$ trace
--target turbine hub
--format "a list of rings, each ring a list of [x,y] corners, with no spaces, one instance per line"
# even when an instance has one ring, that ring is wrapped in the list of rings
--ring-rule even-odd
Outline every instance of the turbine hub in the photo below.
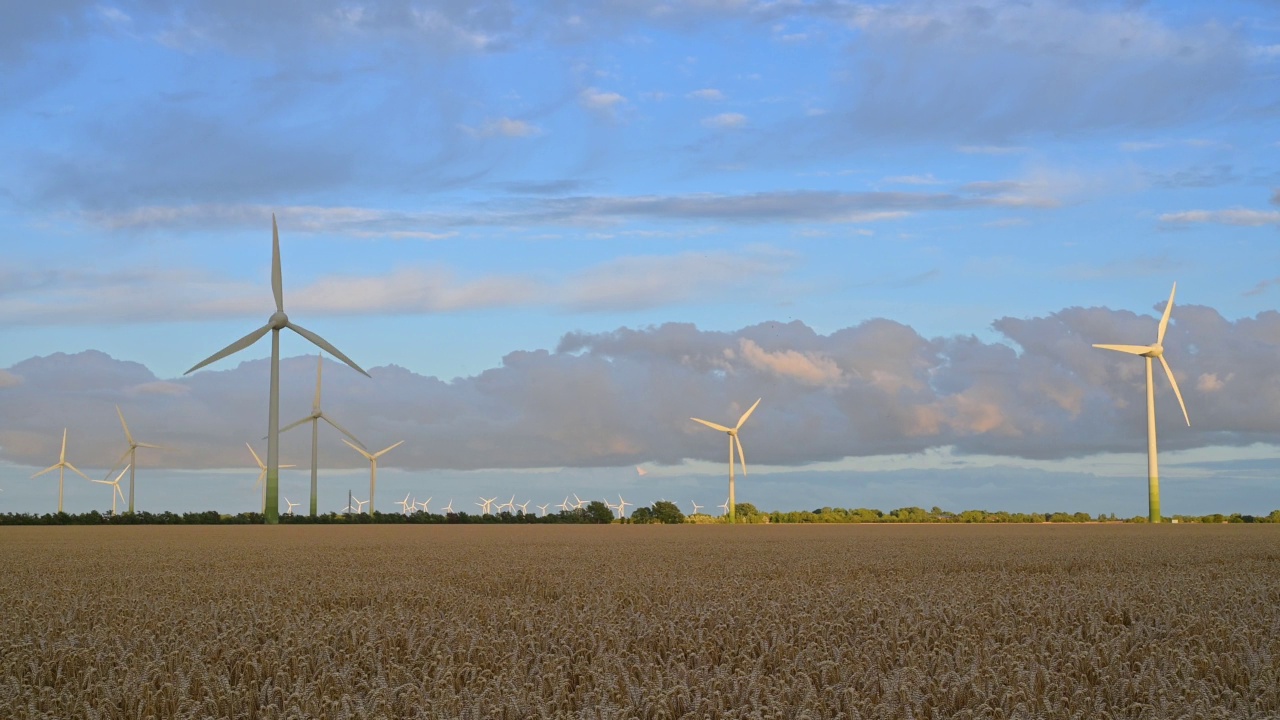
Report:
[[[279,330],[284,328],[288,323],[288,318],[286,314],[282,312],[276,312],[270,316],[268,324],[274,330]]]
[[[1148,357],[1158,358],[1163,355],[1163,346],[1159,344],[1152,345],[1147,353],[1144,355]]]

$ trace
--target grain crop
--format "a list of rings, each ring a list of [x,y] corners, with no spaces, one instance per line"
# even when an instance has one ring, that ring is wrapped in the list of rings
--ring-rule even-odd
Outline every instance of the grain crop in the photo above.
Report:
[[[1280,526],[619,526],[0,527],[0,718],[28,718],[1280,718]]]

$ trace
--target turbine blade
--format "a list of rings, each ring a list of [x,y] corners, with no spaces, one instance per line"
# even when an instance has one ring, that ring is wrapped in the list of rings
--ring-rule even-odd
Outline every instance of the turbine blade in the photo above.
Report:
[[[317,412],[320,410],[321,398],[321,388],[322,364],[323,356],[318,354],[317,374],[317,378],[315,394],[313,402],[313,412]]]
[[[60,465],[54,465],[42,470],[31,476],[31,479],[34,479],[40,476],[50,472],[55,469],[59,469]]]
[[[320,417],[336,429],[348,437],[362,448],[368,449],[359,439],[346,429],[335,421],[330,418],[327,414],[321,412]]]
[[[275,214],[272,214],[273,234],[272,277],[272,288],[276,306],[277,312],[284,312],[282,285],[282,275],[279,243],[278,230]]]
[[[735,430],[740,429],[756,408],[760,403],[763,398],[759,399],[743,414],[735,427]]]
[[[106,475],[106,477],[110,477],[120,465],[124,462],[126,458],[130,455],[131,449],[127,449],[118,460],[111,468]],[[127,470],[128,466],[126,464],[125,469]]]
[[[747,477],[747,468],[742,444],[739,438],[735,434],[734,439],[742,469],[743,475]]]
[[[1110,350],[1140,356],[1145,354],[1151,351],[1150,346],[1130,345],[1104,344],[1094,344],[1093,347],[1097,348]]]
[[[145,443],[135,443],[135,447],[155,449],[163,449],[163,446]]]
[[[1182,409],[1187,425],[1190,426],[1189,417],[1174,375],[1169,365],[1162,355],[1159,359],[1166,373]]]
[[[690,418],[694,421],[718,431],[725,432],[731,432],[731,429],[721,425],[696,418]]]
[[[1162,344],[1164,339],[1172,308],[1174,304],[1174,297],[1176,293],[1176,282],[1175,282],[1162,316],[1158,329],[1158,334],[1156,344]]]
[[[119,485],[114,483],[113,482],[113,486],[116,494],[119,498],[121,502],[127,502],[127,501]]]
[[[314,333],[292,322],[288,322],[287,326],[317,346],[328,352],[333,356],[341,360],[354,369],[367,377],[371,377],[366,371],[332,345],[322,338]]]
[[[65,461],[66,448],[67,434],[67,430],[64,426],[64,433],[62,439],[62,443],[60,453],[60,463]]]
[[[271,325],[264,325],[263,327],[250,333],[213,355],[197,364],[183,374],[189,374],[205,366],[250,346],[263,337],[271,329]]]
[[[130,466],[126,465],[117,476],[115,480],[114,480],[112,484],[116,484],[118,487],[118,484],[124,476],[125,472],[129,470]]]
[[[362,448],[348,441],[345,437],[341,439],[347,444],[369,460],[374,460],[376,456],[372,455]]]
[[[80,471],[72,464],[69,462],[64,462],[66,467],[72,470],[86,480],[90,480],[90,478]]]
[[[402,444],[405,441],[402,440],[374,454],[374,457],[380,457],[386,453]]]
[[[131,446],[136,444],[132,436],[122,413],[118,405],[115,405],[116,409],[122,425],[127,441]]]
[[[280,429],[279,432],[283,433],[305,423],[314,419],[313,416],[309,415],[286,426]]]
[[[248,442],[246,445],[250,451],[258,466],[265,472],[265,465],[256,452]]]

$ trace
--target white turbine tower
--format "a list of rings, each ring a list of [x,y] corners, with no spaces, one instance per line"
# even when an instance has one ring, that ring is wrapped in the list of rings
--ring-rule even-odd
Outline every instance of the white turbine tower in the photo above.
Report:
[[[266,479],[268,469],[251,445],[245,442],[261,472],[255,484],[255,490],[260,486],[263,488],[263,500],[262,511],[265,515],[267,507],[265,477]],[[281,468],[291,468],[295,466],[291,464],[278,466]]]
[[[369,514],[372,515],[375,510],[375,498],[377,466],[377,460],[383,455],[402,444],[405,441],[400,441],[382,450],[372,454],[360,447],[343,438],[343,442],[362,455],[369,460],[371,466],[370,497],[368,501],[370,507]]]
[[[91,480],[91,482],[109,485],[113,487],[112,498],[112,503],[111,514],[116,516],[116,500],[118,496],[121,501],[125,500],[123,493],[119,486],[124,474],[130,468],[126,467],[119,472],[114,481],[102,480]]]
[[[1163,344],[1176,292],[1175,282],[1158,326],[1156,343],[1149,345],[1132,345],[1094,344],[1093,347],[1139,356],[1145,359],[1148,447],[1149,519],[1153,524],[1161,521],[1156,425],[1152,358],[1157,358],[1163,367],[1184,414],[1184,418],[1189,426],[1189,417],[1174,375],[1164,355]]]
[[[744,478],[747,474],[744,453],[738,432],[760,403],[762,399],[758,399],[740,418],[735,427],[730,428],[714,423],[696,418],[690,419],[710,428],[729,434],[729,486],[728,509],[729,523],[736,522],[735,511],[734,451],[736,446],[738,458],[741,462]]]
[[[58,513],[63,513],[64,480],[65,469],[70,469],[88,481],[90,479],[80,471],[72,464],[66,460],[66,449],[67,431],[65,427],[62,442],[59,462],[56,464],[36,473],[31,477],[34,479],[55,469],[59,470],[59,483],[58,504],[57,509]]]
[[[287,327],[367,377],[368,373],[318,335],[290,321],[284,310],[278,227],[273,213],[272,287],[276,310],[269,318],[267,324],[252,332],[194,366],[184,374],[188,374],[250,346],[270,332],[271,340],[270,380],[268,406],[268,443],[265,482],[266,501],[265,522],[269,524],[278,524],[279,484],[279,460],[278,456],[279,426],[279,381],[280,331]]]
[[[350,432],[337,423],[321,409],[321,385],[323,355],[318,356],[315,394],[311,414],[280,429],[281,434],[310,421],[312,427],[311,468],[310,515],[316,517],[318,510],[318,481],[317,477],[318,453],[318,433],[319,421],[323,420],[363,448],[363,443]]]
[[[116,409],[122,425],[129,448],[125,451],[112,469],[108,472],[106,477],[110,477],[111,473],[127,458],[129,463],[129,474],[128,513],[134,513],[136,458],[136,449],[140,447],[154,449],[161,449],[158,445],[139,442],[134,439],[120,409],[117,404]]]

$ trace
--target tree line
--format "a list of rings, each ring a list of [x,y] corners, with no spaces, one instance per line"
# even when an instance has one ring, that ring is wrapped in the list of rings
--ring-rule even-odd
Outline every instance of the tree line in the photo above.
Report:
[[[281,524],[426,524],[430,525],[449,524],[725,524],[728,518],[701,513],[686,516],[674,502],[662,500],[636,509],[626,518],[618,518],[604,502],[594,500],[583,507],[542,515],[504,511],[496,514],[452,513],[328,513],[315,516],[285,514],[280,516]],[[884,512],[877,509],[825,507],[812,510],[763,512],[750,503],[735,504],[738,524],[953,523],[957,524],[1020,523],[1148,523],[1146,516],[1119,518],[1113,513],[1093,516],[1083,512],[1069,513],[1059,511],[1024,513],[1003,511],[967,510],[956,513],[938,508],[906,507]],[[95,510],[83,514],[53,513],[38,514],[16,513],[0,514],[0,525],[215,525],[262,524],[265,517],[260,513],[223,514],[216,511],[104,514]],[[1280,508],[1267,515],[1231,514],[1175,515],[1165,520],[1180,523],[1280,523]]]

